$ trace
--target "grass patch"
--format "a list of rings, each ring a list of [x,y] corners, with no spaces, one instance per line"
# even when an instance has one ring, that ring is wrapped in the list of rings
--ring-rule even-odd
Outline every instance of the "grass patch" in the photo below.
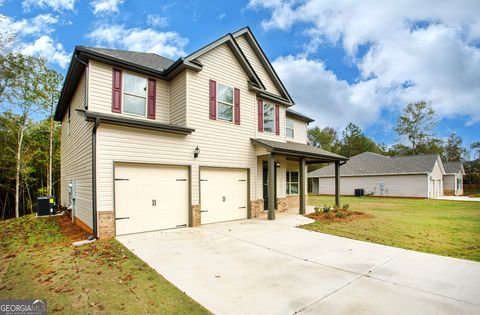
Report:
[[[392,198],[356,197],[341,197],[342,203],[349,203],[351,211],[360,211],[373,216],[364,220],[355,220],[347,222],[333,223],[327,223],[319,220],[301,227],[305,229],[361,240],[435,254],[480,261],[480,203],[467,201],[430,200]],[[316,206],[334,203],[334,197],[309,195],[309,205]]]
[[[101,313],[154,314],[164,313],[173,314],[208,314],[208,311],[184,294],[134,255],[116,240],[102,240],[79,247],[71,246],[72,241],[86,237],[78,227],[65,224],[65,218],[39,218],[30,215],[20,218],[0,222],[0,299],[48,299],[49,311],[59,311],[69,314]]]

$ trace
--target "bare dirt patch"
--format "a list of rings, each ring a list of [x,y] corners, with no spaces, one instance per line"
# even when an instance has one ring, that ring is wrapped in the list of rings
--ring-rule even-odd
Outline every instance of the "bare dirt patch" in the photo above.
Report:
[[[71,241],[73,242],[81,240],[84,240],[88,238],[89,234],[77,225],[73,223],[72,223],[70,215],[66,214],[63,215],[55,217],[58,225],[60,226],[63,235]]]
[[[355,221],[362,219],[372,218],[373,215],[365,213],[361,211],[352,211],[341,209],[337,209],[327,212],[320,211],[315,213],[307,214],[306,217],[319,221],[326,223],[343,223]]]

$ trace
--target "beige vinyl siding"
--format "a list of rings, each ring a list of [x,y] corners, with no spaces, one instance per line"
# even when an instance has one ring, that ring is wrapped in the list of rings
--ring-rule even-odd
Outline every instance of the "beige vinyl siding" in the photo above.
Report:
[[[113,113],[111,109],[112,107],[112,66],[94,61],[89,61],[89,111],[106,113],[114,115],[124,115],[126,114]],[[169,82],[162,80],[156,80],[156,120],[165,123],[169,123],[169,117],[170,87]],[[134,116],[135,118],[148,120],[148,117],[143,118],[138,116]],[[123,73],[134,73],[132,72],[123,70]]]
[[[100,125],[97,131],[97,149],[98,163],[97,174],[98,196],[98,211],[104,211],[113,210],[113,161],[150,163],[157,164],[179,164],[192,166],[192,204],[199,204],[199,166],[228,167],[235,168],[250,169],[250,183],[256,183],[257,163],[254,146],[250,143],[250,138],[254,137],[255,123],[255,95],[248,90],[248,78],[230,50],[226,45],[222,45],[202,56],[198,59],[203,64],[203,71],[197,72],[187,71],[186,76],[188,126],[195,129],[194,133],[185,136],[118,126]],[[227,122],[209,119],[209,79],[213,79],[220,83],[239,88],[241,95],[241,124],[237,125]],[[197,159],[193,159],[193,151],[198,146],[201,152]],[[250,185],[252,199],[256,196],[255,185]],[[175,91],[172,86],[171,92]]]
[[[67,207],[70,205],[69,190],[68,186],[74,179],[76,183],[76,197],[75,216],[90,227],[92,227],[92,131],[93,124],[85,121],[83,114],[75,110],[84,108],[85,100],[85,77],[83,74],[78,83],[77,87],[70,103],[70,125],[68,122],[68,109],[62,121],[61,134],[61,205]]]
[[[346,177],[342,176],[340,179],[340,193],[343,195],[354,195],[354,190],[358,188],[362,188],[365,190],[365,194],[369,194],[373,192],[373,196],[393,196],[416,197],[427,197],[427,175],[418,174],[420,175],[400,175],[378,176],[370,176]],[[313,192],[321,194],[335,194],[335,184],[334,177],[329,177],[327,178],[318,178],[318,189],[318,193],[316,190],[316,182],[313,186],[314,188]],[[380,183],[384,183],[384,190],[382,194],[380,187]],[[312,179],[315,182],[317,178]]]
[[[180,125],[186,125],[186,71],[184,71],[173,79],[170,83],[170,123]]]
[[[294,123],[294,137],[293,139],[288,137],[284,138],[288,141],[300,143],[307,144],[307,134],[308,124],[305,122],[291,117],[287,117],[287,119],[292,120]]]
[[[265,87],[268,92],[281,96],[278,90],[270,77],[250,45],[243,34],[235,39],[239,45],[242,51],[251,65]]]

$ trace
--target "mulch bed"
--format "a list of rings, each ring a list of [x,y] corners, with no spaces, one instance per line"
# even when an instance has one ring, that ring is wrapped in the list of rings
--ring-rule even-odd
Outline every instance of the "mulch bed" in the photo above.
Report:
[[[326,223],[343,223],[355,221],[362,219],[372,218],[374,216],[360,211],[352,211],[340,209],[338,210],[332,210],[326,213],[322,211],[318,213],[307,214],[306,217],[319,221]]]
[[[89,234],[77,225],[73,223],[72,222],[71,217],[67,212],[63,215],[55,217],[57,221],[57,222],[61,229],[63,234],[73,242],[81,240],[84,240],[88,238]]]

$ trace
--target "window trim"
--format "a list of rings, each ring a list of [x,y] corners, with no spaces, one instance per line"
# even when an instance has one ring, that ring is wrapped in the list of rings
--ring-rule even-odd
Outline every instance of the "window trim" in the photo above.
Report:
[[[276,119],[275,104],[266,102],[264,100],[263,105],[263,132],[274,134],[276,133],[275,123]],[[266,127],[265,120],[265,114],[266,112],[265,107],[267,106],[272,106],[273,110],[273,118],[272,123],[273,121],[273,126],[272,131],[270,131],[266,130],[265,125]]]
[[[222,122],[234,123],[234,110],[235,96],[234,87],[229,85],[224,84],[217,81],[216,86],[216,114],[217,120],[224,121]],[[219,93],[218,93],[220,84],[221,85],[231,89],[232,91],[232,104],[229,104],[223,101],[219,101]],[[231,106],[232,109],[231,120],[229,120],[222,118],[219,114],[219,103],[223,104],[221,105]]]
[[[300,182],[299,179],[299,171],[297,170],[295,171],[286,171],[286,194],[289,196],[294,196],[299,194]],[[297,193],[291,193],[291,185],[292,183],[295,184],[297,184]],[[291,174],[293,173],[297,173],[297,180],[298,181],[294,182],[291,181]]]
[[[142,76],[136,74],[130,73],[123,71],[122,76],[122,83],[121,104],[122,102],[121,113],[123,114],[132,116],[137,117],[148,118],[148,88],[149,90],[148,83],[148,77]],[[125,105],[124,96],[125,94],[136,97],[145,99],[145,114],[143,115],[127,112],[125,110]],[[145,80],[145,96],[140,96],[140,95],[128,92],[125,91],[125,75],[127,75],[143,79]]]
[[[286,119],[286,135],[284,135],[288,138],[294,139],[295,135],[294,129],[295,125],[295,121],[293,119],[287,118]],[[291,138],[288,134],[288,131],[291,130],[292,134]],[[289,127],[288,124],[290,122],[292,123],[292,127]]]

